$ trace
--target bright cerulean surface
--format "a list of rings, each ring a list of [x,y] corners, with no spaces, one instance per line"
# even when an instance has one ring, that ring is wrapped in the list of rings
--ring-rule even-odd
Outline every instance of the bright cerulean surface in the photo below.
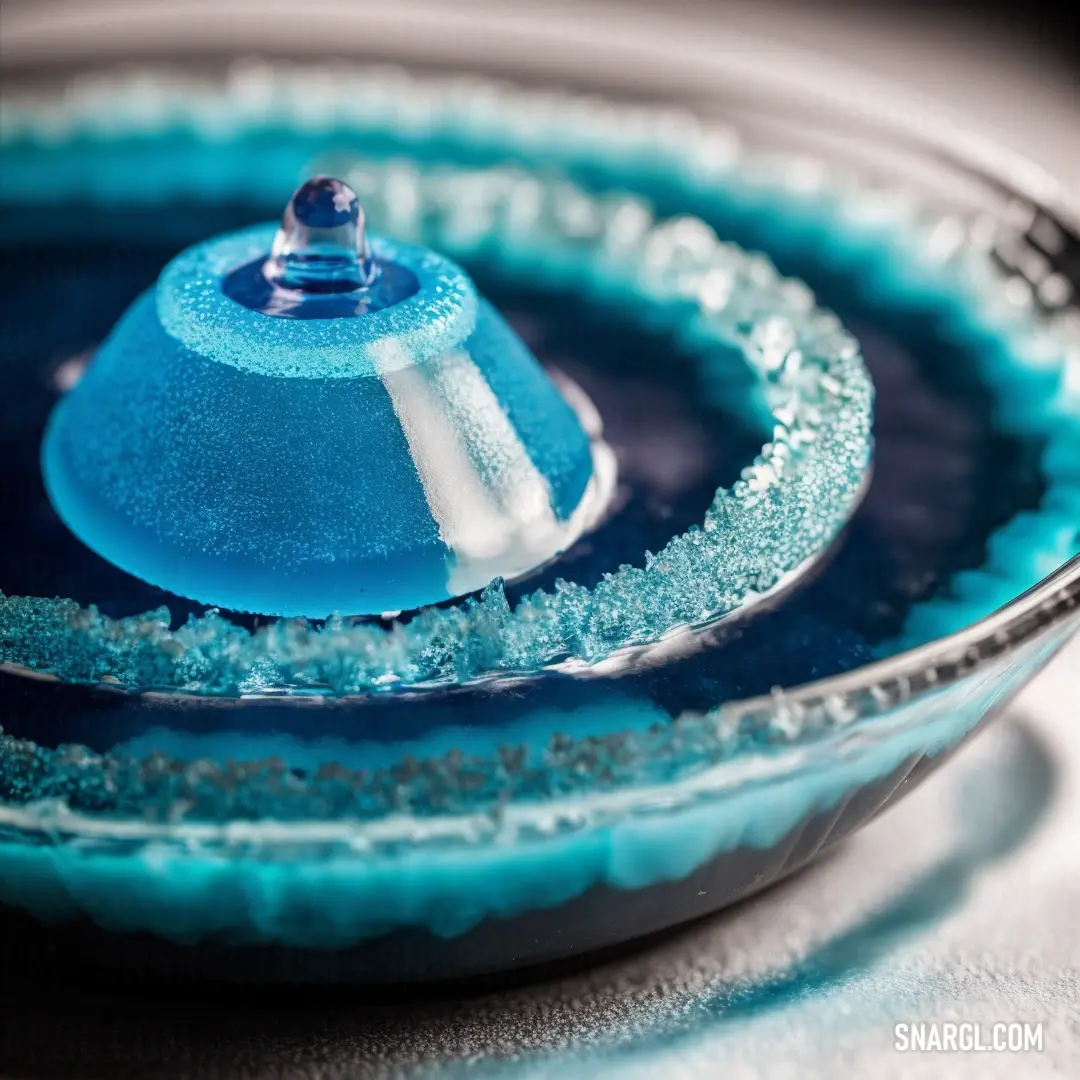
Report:
[[[779,763],[789,747],[711,726],[706,712],[729,700],[858,667],[916,635],[921,642],[965,624],[1021,590],[1073,551],[1075,493],[1067,485],[1052,389],[999,327],[986,325],[962,282],[921,262],[904,228],[874,235],[837,206],[771,191],[750,204],[737,179],[719,185],[656,156],[618,178],[649,192],[662,214],[693,208],[727,238],[771,252],[857,328],[881,393],[875,481],[829,565],[786,601],[684,659],[615,680],[539,679],[519,696],[448,695],[359,710],[178,709],[149,731],[145,711],[69,709],[62,739],[83,741],[94,753],[61,745],[43,710],[23,710],[5,748],[0,793],[14,805],[62,795],[81,812],[171,822],[298,821],[417,813],[448,817],[506,796],[514,809],[568,794],[602,796],[618,785],[694,780],[704,747],[735,762]],[[7,900],[35,909],[54,901],[115,928],[144,929],[185,942],[224,928],[239,940],[338,946],[408,926],[455,939],[483,921],[553,909],[597,886],[627,891],[683,878],[722,850],[776,846],[814,809],[830,816],[854,790],[921,753],[938,754],[966,734],[1000,691],[991,684],[937,697],[900,739],[789,778],[782,788],[754,783],[751,798],[606,823],[574,822],[547,841],[474,837],[465,851],[405,848],[408,866],[361,857],[342,867],[303,851],[291,876],[277,863],[161,855],[93,861],[73,846],[60,854],[18,842],[8,857],[30,887]],[[555,261],[531,276],[514,267],[528,236],[498,249],[487,232],[454,231],[452,219],[434,245],[463,260],[503,309],[540,328],[537,354],[571,368],[605,417],[609,439],[625,453],[629,496],[586,546],[548,571],[590,587],[702,519],[719,484],[728,484],[761,442],[745,438],[730,389],[684,355],[678,334],[642,325],[640,301],[629,295],[605,306],[574,293]],[[90,222],[140,235],[112,255],[114,276],[88,274],[102,308],[182,243],[248,220],[252,188],[279,191],[327,140],[274,132],[213,150],[213,168],[202,167],[203,217],[159,238],[106,208],[124,196],[115,171],[94,164],[139,147],[40,149],[12,156],[11,191],[23,193],[40,177],[70,171],[104,202]],[[119,615],[168,603],[178,623],[187,610],[90,559],[50,567],[46,590],[106,604]],[[268,340],[258,356],[238,350],[226,327],[210,319],[204,349],[227,376],[297,382]],[[22,287],[30,267],[44,279],[85,283],[87,261],[66,237],[47,251],[13,250],[5,280]],[[522,597],[513,589],[480,603],[493,629],[479,644],[511,636]],[[174,154],[163,139],[145,159],[170,184],[199,162],[189,146]],[[376,364],[377,356],[327,352],[316,359],[328,381]],[[27,512],[20,553],[40,535],[61,552],[67,540],[45,515]],[[3,626],[40,627],[44,603],[9,601]],[[232,656],[246,626],[212,624],[213,659]],[[0,553],[8,580],[30,594],[37,563]],[[88,650],[83,614],[62,609],[62,626],[80,660]],[[144,653],[153,617],[134,625],[122,662]],[[28,498],[34,506],[37,465],[11,454]],[[657,445],[680,453],[679,488],[661,468]],[[39,319],[24,332],[37,354],[51,326]],[[286,627],[279,633],[309,650],[317,636]],[[274,337],[284,341],[299,320],[273,317]],[[283,765],[234,770],[229,762],[275,761]],[[72,302],[66,318],[99,325]],[[604,924],[630,905],[603,903]],[[159,635],[174,655],[167,610]],[[106,651],[116,638],[102,633],[89,643]],[[29,303],[42,303],[41,290],[23,289]],[[389,200],[377,220],[392,220]]]
[[[770,644],[761,679],[746,680],[746,664],[724,664],[744,692],[833,670],[840,661],[831,651],[832,631],[781,639],[773,622],[796,623],[797,614],[812,608],[815,626],[848,611],[867,650],[888,652],[958,628],[1010,598],[1075,551],[1075,515],[1067,487],[1069,426],[1053,419],[1049,404],[1054,394],[1050,368],[1034,368],[1010,356],[1013,345],[998,328],[985,329],[951,272],[924,265],[910,233],[891,226],[885,236],[846,215],[827,192],[819,202],[745,190],[737,183],[708,189],[681,176],[659,176],[645,163],[636,182],[652,194],[659,208],[691,207],[748,248],[763,247],[774,253],[784,268],[812,281],[821,297],[854,324],[873,319],[868,347],[894,339],[902,351],[928,358],[925,366],[953,419],[927,426],[916,456],[904,445],[904,471],[919,462],[920,484],[894,494],[892,455],[882,455],[880,423],[875,491],[890,493],[872,501],[898,520],[869,527],[873,539],[846,545],[859,567],[857,581],[839,571],[824,580],[838,585],[823,602],[816,587],[773,619],[762,635]],[[33,205],[48,193],[40,178],[77,187],[109,209],[128,196],[163,198],[190,187],[221,203],[195,223],[187,213],[168,220],[155,209],[124,206],[124,213],[107,210],[110,238],[150,233],[173,245],[250,219],[256,195],[261,215],[322,142],[291,132],[250,135],[215,153],[213,170],[198,172],[194,147],[180,136],[174,148],[166,135],[153,140],[154,154],[125,143],[107,153],[91,140],[73,154],[67,149],[28,145],[2,162],[5,191]],[[552,572],[585,583],[664,544],[674,530],[668,517],[660,516],[651,535],[637,536],[625,526],[638,505],[633,502],[613,520],[592,555]],[[492,290],[500,273],[515,276],[513,255],[467,232],[443,230],[436,245],[452,251]],[[976,455],[980,465],[955,463],[975,491],[950,490],[951,446],[929,447],[967,438],[969,422],[956,419],[962,396],[964,409],[992,407],[996,415]],[[963,545],[907,540],[915,520],[943,535],[964,520],[972,535]],[[109,166],[109,152],[119,155],[158,182],[131,192]],[[1036,513],[1041,478],[1030,466],[1044,444],[1054,492]],[[657,343],[631,335],[612,355],[604,345],[604,360],[624,364],[636,348],[657,349]],[[105,603],[101,610],[125,615],[163,601],[152,591],[134,607]],[[559,287],[559,267],[543,268],[539,277],[530,263],[533,283],[539,288]],[[63,591],[86,602],[109,597],[74,581]],[[889,597],[871,601],[879,586],[861,583],[864,566],[872,579],[888,580]],[[559,301],[568,344],[573,348],[577,335],[564,300]],[[899,393],[889,385],[885,418],[902,411]],[[699,520],[713,486],[678,524]],[[24,219],[12,215],[4,226],[15,239],[23,233]],[[502,261],[494,280],[484,263],[497,253]],[[187,610],[165,593],[177,624]],[[624,532],[632,538],[615,553],[608,544]],[[380,209],[379,220],[399,222],[390,204]],[[850,535],[860,537],[869,526],[857,519]],[[925,509],[904,510],[911,499],[928,501]],[[131,249],[120,247],[117,265],[131,258]],[[890,379],[891,362],[874,377]],[[253,157],[263,165],[253,174],[247,167]],[[13,600],[12,621],[24,618]],[[172,165],[163,173],[161,152]],[[272,319],[283,328],[296,320]],[[660,361],[666,379],[674,369]],[[50,580],[36,591],[55,590]],[[959,570],[948,589],[942,583]],[[1018,559],[1013,535],[1023,548]]]
[[[421,246],[365,236],[354,192],[339,182],[319,177],[297,190],[280,231],[260,226],[220,237],[182,252],[124,316],[51,420],[43,448],[44,475],[53,506],[76,535],[115,565],[176,594],[230,609],[275,615],[375,614],[419,607],[481,588],[494,577],[512,578],[548,560],[574,541],[585,526],[594,468],[590,437],[533,356],[457,265]],[[343,211],[313,212],[309,195],[320,184],[336,184]]]

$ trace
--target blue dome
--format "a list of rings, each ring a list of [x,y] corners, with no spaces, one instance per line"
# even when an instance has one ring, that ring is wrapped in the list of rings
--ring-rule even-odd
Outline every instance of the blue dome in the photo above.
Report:
[[[228,277],[270,253],[276,230],[270,225],[221,237],[183,252],[164,270],[156,286],[137,300],[105,341],[82,379],[53,412],[42,449],[44,476],[54,507],[76,536],[114,564],[168,591],[223,608],[275,615],[373,614],[411,609],[479,589],[493,578],[519,576],[567,548],[594,517],[601,478],[594,474],[594,438],[519,338],[456,265],[425,248],[372,236],[365,254],[386,271],[389,291],[372,291],[344,317],[280,317],[289,311],[254,310],[227,293]]]

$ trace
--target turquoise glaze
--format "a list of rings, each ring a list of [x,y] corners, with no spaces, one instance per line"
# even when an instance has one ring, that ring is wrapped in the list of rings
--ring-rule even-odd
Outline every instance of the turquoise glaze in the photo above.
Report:
[[[556,555],[576,539],[596,511],[592,443],[575,414],[522,343],[458,266],[425,248],[375,237],[371,243],[377,264],[407,268],[418,283],[416,294],[354,318],[290,319],[248,309],[222,291],[227,274],[269,254],[275,229],[264,226],[211,241],[179,255],[164,271],[156,288],[136,302],[97,354],[84,379],[54,412],[43,448],[44,473],[52,503],[75,534],[119,567],[174,593],[228,609],[280,615],[374,614],[418,607],[481,588],[495,577],[514,578]]]
[[[756,738],[742,731],[720,701],[710,716],[669,718],[614,691],[601,703],[562,714],[535,713],[521,729],[445,730],[419,741],[329,745],[288,737],[148,735],[114,748],[119,758],[137,758],[153,746],[181,757],[281,755],[300,769],[335,760],[372,765],[445,755],[450,747],[475,755],[477,771],[498,767],[500,745],[522,745],[536,753],[557,794],[559,777],[545,754],[553,730],[574,742],[629,729],[648,751],[650,730],[661,727],[668,771],[663,780],[548,799],[537,796],[465,813],[424,816],[384,807],[375,821],[156,822],[73,816],[56,802],[0,806],[0,845],[0,899],[59,921],[85,914],[112,930],[146,929],[182,943],[219,935],[230,941],[339,946],[407,925],[456,936],[483,919],[560,905],[600,882],[625,890],[681,878],[719,852],[776,845],[810,812],[836,808],[860,787],[918,755],[943,753],[1026,679],[1075,627],[1075,618],[1055,638],[1007,655],[962,681],[866,721],[802,741],[780,722]],[[564,116],[559,136],[485,116],[487,135],[468,136],[468,120],[449,109],[422,132],[436,147],[462,144],[479,159],[511,146],[527,160],[556,160],[580,171],[650,186],[666,170],[671,188],[715,221],[746,214],[771,223],[778,241],[862,268],[863,288],[881,290],[901,310],[917,296],[933,295],[954,332],[973,340],[1002,421],[1043,437],[1049,492],[1041,507],[997,532],[985,568],[963,575],[951,596],[915,607],[904,640],[886,646],[891,651],[959,629],[1022,591],[1076,552],[1077,411],[1052,339],[1042,337],[1028,311],[1000,312],[973,259],[930,263],[919,245],[925,238],[906,215],[884,223],[860,218],[829,188],[807,192],[752,184],[724,165],[694,157],[694,140],[641,148],[588,137]],[[171,173],[164,162],[191,137],[179,131],[148,156],[137,139],[103,147],[96,138],[21,149],[0,161],[0,175],[19,198],[40,199],[53,166],[101,198],[125,198],[125,170],[146,158],[165,185],[191,186],[215,199],[254,181],[276,191],[291,185],[307,158],[337,135],[356,138],[378,155],[410,149],[411,130],[358,110],[362,118],[307,136],[265,130],[216,147],[214,171],[178,152],[179,170]],[[510,227],[479,230],[451,221],[412,222],[420,237],[461,258],[482,250],[500,272],[578,283],[574,259],[532,251]],[[69,606],[39,611],[45,626],[102,627],[101,640],[123,633],[185,647],[193,679],[205,677],[198,634],[241,650],[249,635],[213,622],[177,639],[159,616],[122,628]],[[507,633],[505,600],[496,591],[479,605],[492,635]],[[639,300],[613,275],[597,291],[634,309]],[[292,626],[274,639],[309,651],[316,640]],[[398,203],[380,205],[377,220],[409,224]],[[9,599],[6,616],[21,625],[35,616]],[[695,750],[706,742],[719,759],[706,764]],[[91,840],[64,842],[85,827]]]

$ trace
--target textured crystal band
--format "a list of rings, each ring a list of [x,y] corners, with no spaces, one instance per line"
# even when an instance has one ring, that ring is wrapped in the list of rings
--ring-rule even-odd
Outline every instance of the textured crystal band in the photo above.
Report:
[[[414,81],[401,73],[339,72],[330,84],[318,70],[241,67],[224,89],[184,83],[169,91],[169,76],[137,74],[48,103],[0,101],[0,142],[50,147],[47,155],[26,164],[18,151],[0,155],[5,198],[38,205],[68,179],[95,200],[109,200],[113,169],[69,148],[147,133],[147,142],[176,127],[229,135],[266,123],[371,145],[368,132],[385,125],[408,136],[411,115],[442,131],[455,111],[460,147],[514,142],[527,160],[540,157],[602,170],[618,127],[621,153],[603,175],[620,184],[643,163],[677,177],[679,194],[725,207],[735,193],[750,189],[755,213],[766,207],[781,242],[793,219],[841,233],[853,247],[847,259],[873,289],[899,303],[903,277],[941,290],[996,347],[979,370],[1006,420],[1036,434],[1047,449],[1040,460],[1049,485],[1042,506],[995,531],[986,568],[959,575],[946,595],[916,605],[910,636],[881,647],[886,652],[956,631],[1016,596],[1076,551],[1080,447],[1080,325],[1065,293],[1052,320],[1039,316],[1032,296],[1021,304],[1019,277],[1006,275],[989,255],[999,224],[993,214],[969,221],[807,158],[746,159],[729,129],[667,123],[658,112],[543,99],[476,82],[461,90]],[[701,801],[698,788],[670,790],[675,773],[699,775],[754,747],[811,743],[840,728],[845,733],[931,687],[945,685],[1024,640],[1072,599],[1057,582],[932,652],[849,680],[737,703],[715,696],[709,712],[688,711],[650,729],[554,738],[531,769],[510,767],[523,747],[470,760],[466,778],[448,757],[423,757],[406,772],[411,803],[449,813],[534,797],[539,769],[549,791],[594,793],[599,764],[615,785],[663,782],[666,800]],[[327,774],[243,761],[140,760],[68,746],[53,751],[0,734],[4,797],[18,802],[48,799],[22,812],[25,820],[70,822],[71,812],[57,794],[79,810],[168,817],[227,819],[249,811],[253,794],[292,820],[366,813],[401,823],[386,850],[434,835],[401,812],[396,769]],[[223,622],[191,635],[188,668],[161,669],[160,651],[179,649],[162,614],[112,624],[73,603],[0,597],[0,658],[22,663],[33,653],[40,667],[85,680],[113,670],[132,684],[159,671],[194,682],[208,670],[201,648],[232,633],[238,648],[248,649],[250,635]],[[209,173],[195,160],[187,177],[176,170],[177,157],[163,154],[157,184],[123,193],[158,205],[178,190],[209,183]],[[216,172],[207,193],[225,199],[258,183],[276,198],[293,177],[271,169],[252,173]],[[386,203],[411,222],[417,172],[403,165]],[[544,801],[544,828],[568,831],[592,824],[576,801],[560,816]],[[453,254],[477,241],[443,226],[444,249]],[[1061,275],[1049,275],[1038,288],[1039,300],[1061,295]],[[462,817],[461,835],[484,841],[473,817]],[[312,86],[323,86],[327,100],[311,108]],[[811,243],[806,228],[789,247]],[[259,659],[252,649],[242,659],[248,666]]]
[[[571,288],[580,295],[623,305],[628,320],[644,316],[681,337],[708,380],[722,379],[737,348],[756,380],[760,403],[768,412],[772,436],[732,489],[720,488],[701,525],[673,538],[658,554],[644,553],[643,565],[614,568],[593,589],[559,580],[551,592],[537,591],[510,608],[500,580],[493,582],[480,597],[447,609],[427,609],[392,627],[334,617],[323,627],[286,619],[249,632],[212,613],[170,632],[168,611],[115,621],[70,602],[9,598],[2,603],[6,660],[80,682],[109,681],[130,688],[228,695],[286,688],[339,695],[478,680],[565,665],[581,668],[686,627],[699,626],[744,607],[825,551],[849,518],[861,495],[871,457],[872,385],[855,341],[831,314],[817,308],[806,286],[781,277],[767,260],[721,242],[703,221],[687,217],[656,222],[642,201],[626,196],[595,197],[570,184],[509,170],[419,170],[411,165],[372,166],[349,178],[362,189],[372,218],[390,222],[398,235],[485,259],[508,277]]]

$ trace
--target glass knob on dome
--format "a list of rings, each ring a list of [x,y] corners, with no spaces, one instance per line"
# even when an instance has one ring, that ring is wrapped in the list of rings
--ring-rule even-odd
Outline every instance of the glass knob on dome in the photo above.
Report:
[[[264,269],[267,280],[278,287],[316,293],[347,292],[370,287],[378,276],[378,267],[367,238],[365,216],[355,191],[343,181],[319,174],[302,184],[289,200]]]

